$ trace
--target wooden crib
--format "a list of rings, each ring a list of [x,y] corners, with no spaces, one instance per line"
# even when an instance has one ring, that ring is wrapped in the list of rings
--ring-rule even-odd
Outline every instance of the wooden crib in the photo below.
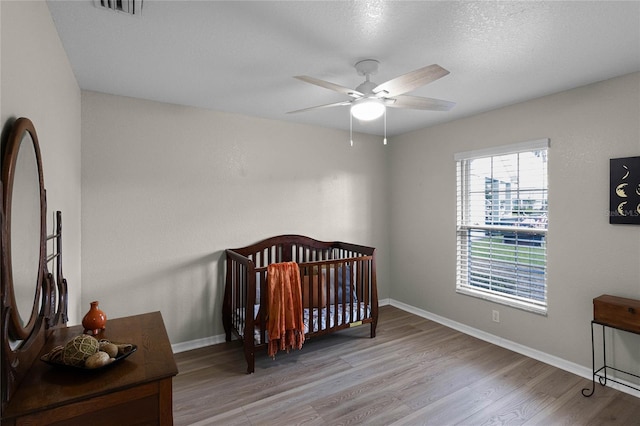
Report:
[[[269,238],[246,247],[226,250],[226,281],[223,308],[223,323],[227,341],[231,341],[233,333],[243,342],[248,374],[255,372],[255,351],[266,349],[268,340],[266,318],[267,268],[270,263],[296,262],[299,266],[306,339],[365,324],[370,324],[370,337],[375,337],[378,315],[378,300],[376,280],[375,248],[341,242],[325,242],[298,235],[283,235]]]

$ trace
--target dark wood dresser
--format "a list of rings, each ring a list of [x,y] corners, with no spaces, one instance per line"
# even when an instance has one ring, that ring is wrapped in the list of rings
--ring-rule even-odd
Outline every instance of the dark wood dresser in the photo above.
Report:
[[[137,345],[137,351],[126,358],[99,370],[89,371],[53,366],[37,359],[5,409],[2,420],[2,425],[80,425],[84,426],[119,425],[173,425],[172,398],[172,379],[178,372],[162,317],[159,311],[135,316],[107,320],[106,329],[95,337],[121,343],[131,343]],[[83,333],[83,326],[57,328],[48,339],[40,354],[44,354],[57,345],[63,345],[75,336]]]

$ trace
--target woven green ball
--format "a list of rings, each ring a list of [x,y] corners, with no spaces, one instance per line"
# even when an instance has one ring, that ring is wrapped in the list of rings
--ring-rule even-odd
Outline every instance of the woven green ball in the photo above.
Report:
[[[99,350],[99,341],[95,338],[89,335],[81,335],[75,337],[65,345],[63,353],[63,363],[68,365],[79,366],[84,366],[85,360]]]

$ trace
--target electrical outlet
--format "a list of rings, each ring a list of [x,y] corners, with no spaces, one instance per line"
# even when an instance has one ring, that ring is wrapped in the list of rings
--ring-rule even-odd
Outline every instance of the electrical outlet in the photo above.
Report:
[[[499,323],[500,321],[499,315],[499,311],[495,310],[493,310],[492,313],[492,318],[493,322]]]

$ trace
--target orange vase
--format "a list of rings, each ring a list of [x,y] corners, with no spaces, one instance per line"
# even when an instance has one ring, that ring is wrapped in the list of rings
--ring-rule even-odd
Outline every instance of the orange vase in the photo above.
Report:
[[[105,329],[107,318],[105,313],[98,307],[99,303],[98,301],[94,301],[90,303],[90,309],[83,318],[82,323],[84,330],[85,334],[97,335],[100,331]]]

